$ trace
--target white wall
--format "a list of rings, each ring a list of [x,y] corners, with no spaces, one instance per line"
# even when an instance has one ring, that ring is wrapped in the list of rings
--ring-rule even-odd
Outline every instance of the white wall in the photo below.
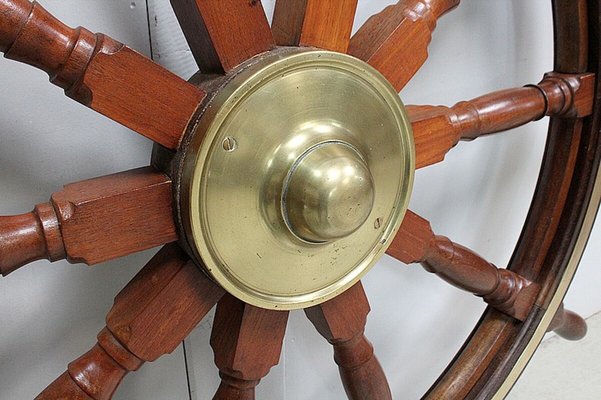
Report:
[[[36,70],[0,59],[0,188],[0,215],[28,212],[35,203],[43,202],[64,183],[144,165],[148,162],[150,142],[67,99]],[[91,347],[115,294],[152,254],[144,253],[93,268],[38,262],[0,281],[0,400],[30,399],[65,368],[66,363]],[[527,211],[543,150],[546,123],[542,121],[511,132],[460,145],[450,153],[444,163],[419,171],[411,207],[432,221],[435,230],[475,250],[501,267],[508,261]],[[431,46],[429,61],[400,96],[406,104],[450,104],[498,89],[538,82],[544,73],[553,67],[549,0],[520,1],[464,0],[460,8],[440,21]],[[373,309],[367,330],[395,392],[407,399],[419,398],[456,352],[485,306],[476,298],[452,288],[415,266],[408,267],[386,257],[377,265],[364,281]],[[271,400],[344,399],[329,345],[320,338],[299,311],[291,316],[281,364],[260,384],[257,398]],[[82,24],[94,30],[103,31],[145,53],[150,53],[145,6],[141,0],[133,9],[129,0],[46,0],[42,3],[71,25]],[[179,351],[128,378],[115,399],[188,399],[183,354]],[[152,0],[149,4],[154,59],[187,79],[196,68],[166,0]],[[219,382],[208,343],[211,324],[207,319],[186,341],[193,399],[210,399]],[[601,272],[597,267],[601,230],[596,229],[566,304],[587,316],[601,309],[601,292],[595,290],[601,280]],[[361,0],[356,27],[393,0]],[[268,14],[272,13],[274,0],[263,0]]]
[[[151,148],[149,141],[65,97],[62,90],[48,83],[47,75],[30,67],[0,58],[0,215],[9,215],[31,211],[35,204],[47,201],[51,193],[60,189],[66,183],[147,165]],[[31,400],[48,384],[66,369],[66,364],[91,348],[117,293],[152,255],[148,252],[105,264],[94,268],[62,262],[57,263],[37,262],[0,280],[0,400]],[[128,44],[146,54],[150,53],[145,5],[143,1],[131,9],[131,1],[113,0],[42,0],[42,4],[61,19],[72,26],[83,25],[94,31],[102,31]],[[187,399],[187,391],[183,355],[180,348],[173,356],[160,360],[157,365],[145,366],[139,373],[127,378],[117,399]]]

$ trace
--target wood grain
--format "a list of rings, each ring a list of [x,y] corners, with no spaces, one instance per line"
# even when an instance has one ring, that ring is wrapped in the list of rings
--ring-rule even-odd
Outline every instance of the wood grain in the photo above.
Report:
[[[68,365],[68,371],[46,388],[36,399],[41,400],[73,399],[80,400],[110,400],[127,373],[138,370],[144,362],[153,361],[163,355],[171,353],[212,308],[223,294],[223,290],[210,281],[188,258],[176,244],[167,246],[155,256],[115,299],[115,303],[107,317],[107,325],[98,336],[98,343],[86,354]]]
[[[149,167],[138,169],[68,185],[60,192],[53,194],[52,203],[58,215],[62,234],[69,262],[81,262],[92,265],[175,241],[178,237],[173,217],[171,187],[171,181],[169,177]]]
[[[581,73],[589,69],[589,46],[594,47],[595,42],[593,38],[589,39],[589,13],[594,14],[596,8],[595,1],[581,0],[553,0],[552,4],[554,20],[555,53],[554,60],[554,71],[565,73]],[[592,24],[598,24],[598,20],[593,16],[590,20]],[[596,33],[591,36],[597,36]]]
[[[68,372],[64,372],[50,385],[41,393],[35,397],[35,400],[100,400],[98,399],[94,399],[87,394],[75,381],[69,374]]]
[[[560,123],[555,133],[566,135],[575,136],[574,140],[566,142],[565,151],[569,156],[566,163],[562,163],[562,156],[552,157],[558,153],[556,144],[550,145],[546,157],[560,165],[555,168],[568,170],[563,174],[545,167],[541,176],[541,182],[553,185],[552,193],[557,192],[561,195],[544,198],[544,194],[549,192],[543,187],[537,194],[538,203],[533,204],[534,215],[541,218],[529,218],[529,223],[521,242],[535,244],[521,247],[537,247],[541,241],[543,245],[534,251],[530,250],[520,251],[521,255],[528,253],[523,259],[537,261],[532,263],[521,263],[522,267],[527,269],[528,274],[538,274],[542,268],[555,263],[555,259],[564,259],[554,254],[562,252],[557,249],[563,246],[554,230],[565,232],[563,241],[567,240],[574,235],[566,225],[578,225],[577,216],[571,216],[569,206],[572,201],[572,197],[579,197],[567,192],[570,187],[575,188],[589,185],[587,179],[572,179],[572,175],[577,176],[584,168],[581,163],[575,160],[589,159],[592,154],[586,151],[587,147],[593,148],[586,141],[587,132],[592,131],[598,134],[598,129],[590,128],[590,121],[584,121],[571,119]],[[512,328],[518,326],[517,321],[489,310],[481,325],[471,338],[474,342],[474,346],[466,346],[465,352],[461,354],[454,366],[464,369],[451,378],[449,373],[440,380],[440,387],[445,387],[436,392],[432,392],[430,398],[445,398],[436,394],[456,398],[475,398],[477,392],[485,396],[487,382],[493,382],[502,381],[497,374],[488,379],[492,373],[487,371],[488,368],[493,369],[496,364],[508,363],[501,367],[507,367],[511,361],[504,361],[506,348],[511,347],[507,343],[514,337],[528,334]],[[432,264],[447,265],[450,258],[466,265],[480,265],[484,268],[493,267],[467,249],[457,245],[444,238],[435,235],[429,230],[434,239],[428,242],[422,239],[423,247],[433,252],[432,258],[434,262],[426,263],[428,268],[437,273],[440,266]],[[74,371],[86,371],[102,370],[107,377],[105,382],[120,380],[121,370],[125,371],[130,370],[120,365],[128,359],[133,363],[140,359],[135,356],[129,359],[128,350],[122,347],[121,350],[115,350],[93,349],[91,358],[95,362],[88,362],[85,356],[83,361],[73,364],[82,364]],[[47,398],[69,398],[73,399],[88,398],[87,391],[94,391],[94,385],[87,386],[87,378],[83,372],[81,378],[71,378],[71,370],[66,374],[67,378],[61,377],[62,381],[59,386],[64,385],[66,389],[62,392],[56,392]],[[44,217],[40,216],[38,210],[24,218],[26,226],[38,225],[44,221]],[[582,53],[582,46],[586,47],[586,41],[582,41],[581,35],[575,35],[577,40],[575,45],[570,44],[567,40],[562,40],[558,47],[566,46],[574,47]],[[36,230],[33,241],[37,251],[46,254],[50,252],[48,244],[40,244],[39,234]],[[361,339],[362,346],[357,345],[351,340],[348,347],[354,347],[353,355],[360,353],[369,353],[369,349]],[[521,285],[514,276],[508,275],[497,279],[510,282],[505,286]],[[578,57],[575,61],[570,61],[564,54],[561,58],[567,67],[575,62],[586,67],[587,63],[582,63],[582,57]],[[488,273],[482,280],[475,283],[483,286],[479,289],[490,286],[492,274]],[[564,8],[557,4],[568,4],[564,1],[554,1],[554,10],[565,13],[571,9]],[[118,363],[121,367],[112,365],[110,360],[101,353],[111,353],[112,360],[121,359]],[[552,96],[566,96],[566,92],[561,88],[554,91]],[[531,237],[528,233],[537,229],[544,233],[534,235],[536,240],[530,241]],[[446,271],[441,274],[450,281],[456,281],[456,275],[447,275]],[[496,296],[500,299],[508,296],[507,291],[503,290]],[[373,391],[366,395],[357,394],[355,398],[371,398]],[[419,247],[404,251],[407,255],[419,251]],[[579,141],[584,130],[583,149],[579,149]],[[411,231],[412,239],[420,238],[415,231]],[[103,393],[108,393],[111,389],[109,384],[108,389],[100,388]],[[586,3],[582,1],[572,1],[581,5]],[[551,137],[550,142],[557,141],[557,137]],[[362,377],[353,379],[353,381],[363,381]],[[74,379],[82,381],[73,386]],[[552,274],[560,276],[559,269]],[[51,228],[48,232],[56,232],[56,228]],[[568,220],[560,224],[560,218]],[[146,318],[152,319],[152,315],[146,314]],[[347,388],[347,392],[359,389]],[[577,201],[582,202],[581,195]],[[86,392],[83,391],[82,386],[86,387]],[[545,264],[545,260],[553,261]],[[72,375],[81,376],[76,372]],[[477,381],[482,378],[484,383]],[[461,277],[457,282],[463,282]],[[581,69],[574,67],[577,72]],[[537,264],[533,268],[530,264]],[[593,39],[594,44],[599,42]],[[552,85],[557,89],[558,85]],[[566,318],[565,314],[560,318]],[[346,354],[341,350],[341,354]]]
[[[5,57],[32,65],[48,73],[52,82],[64,89],[66,94],[81,103],[168,148],[175,149],[205,95],[201,90],[178,77],[126,46],[102,34],[94,34],[83,28],[71,29],[56,19],[37,3],[31,3],[27,0],[0,0],[0,51],[5,52]]]
[[[271,368],[279,363],[289,313],[285,311],[275,311],[262,309],[246,304],[230,295],[225,295],[218,304],[211,336],[211,343],[215,356],[215,362],[220,371],[222,381],[213,399],[219,400],[255,400],[255,388],[259,383],[269,372]]]
[[[0,274],[6,275],[31,262],[40,259],[55,261],[66,258],[73,263],[84,263],[92,265],[175,241],[178,237],[173,216],[172,204],[171,181],[169,177],[151,168],[147,167],[67,185],[63,190],[52,195],[51,203],[39,204],[32,213],[9,217],[0,217]]]
[[[575,341],[583,339],[586,336],[588,329],[586,321],[578,314],[570,310],[566,310],[563,303],[562,303],[551,323],[548,330],[549,332],[553,331],[563,338],[568,340]]]
[[[473,140],[481,136],[501,132],[518,127],[546,116],[561,118],[581,118],[591,115],[594,97],[595,74],[569,74],[547,73],[541,83],[520,88],[508,89],[488,94],[469,101],[463,101],[452,107],[436,106],[408,106],[407,110],[411,119],[416,149],[416,168],[422,168],[443,161],[446,153],[461,140]]]
[[[358,400],[373,399],[384,400],[393,398],[385,375],[374,353],[373,347],[364,334],[367,318],[370,308],[368,299],[360,282],[337,297],[320,305],[306,309],[305,313],[321,335],[329,341],[334,347],[334,359],[338,365],[343,384],[347,395],[350,400]]]
[[[511,271],[497,268],[472,251],[462,246],[452,242],[447,238],[433,233],[429,222],[409,210],[398,232],[387,251],[388,254],[407,264],[420,263],[427,271],[435,274],[452,285],[480,296],[491,306],[521,321],[525,320],[533,306],[540,289],[538,285]]]
[[[275,44],[267,18],[260,0],[171,0],[171,3],[191,50],[200,69],[204,73],[221,73],[228,72],[243,62],[258,54],[274,49]]]
[[[445,397],[463,399],[483,398],[492,397],[505,380],[511,368],[521,356],[525,345],[535,333],[574,252],[574,237],[580,232],[598,170],[601,157],[601,142],[599,136],[599,117],[579,119],[551,118],[545,153],[537,185],[527,219],[508,268],[541,285],[541,292],[529,319],[521,324],[491,308],[487,311],[453,361],[424,398],[428,400],[437,400]],[[600,2],[596,0],[552,0],[555,25],[555,70],[560,73],[577,74],[589,72],[599,73],[599,16]],[[601,112],[601,102],[595,101],[593,115],[598,116]],[[590,19],[587,10],[592,12]]]
[[[371,17],[352,38],[349,48],[349,54],[365,61],[380,71],[398,91],[402,90],[428,58],[428,53],[427,49],[438,19],[443,15],[459,5],[460,0],[403,0],[386,8],[382,12]]]
[[[31,213],[16,216],[0,217],[0,274],[4,276],[31,262],[42,259],[47,259],[51,261],[56,261],[67,257],[60,231],[58,218],[54,209],[50,203],[37,205]]]
[[[273,34],[277,44],[283,46],[302,46],[315,47],[328,50],[346,53],[348,49],[357,6],[358,0],[276,0],[272,28]]]
[[[145,361],[153,361],[163,355],[171,353],[219,300],[225,292],[202,273],[199,269],[175,243],[165,247],[128,285],[115,299],[115,303],[107,317],[107,327],[128,350]]]
[[[98,343],[88,352],[69,364],[67,371],[44,390],[41,394],[37,396],[35,400],[80,399],[110,400],[124,377],[130,372],[138,369],[144,362],[126,350],[106,328],[98,336]]]

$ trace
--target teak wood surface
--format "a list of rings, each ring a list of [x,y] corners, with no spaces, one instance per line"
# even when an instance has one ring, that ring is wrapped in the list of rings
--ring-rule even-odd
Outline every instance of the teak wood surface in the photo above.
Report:
[[[551,117],[545,156],[532,205],[514,254],[506,269],[497,267],[475,252],[435,233],[427,220],[409,210],[396,236],[389,242],[388,254],[407,264],[418,263],[449,283],[483,298],[490,306],[460,352],[424,398],[429,399],[488,398],[498,391],[540,326],[569,264],[589,211],[601,155],[599,136],[600,92],[597,80],[601,8],[597,0],[554,0],[556,52],[554,69],[539,83],[492,93],[451,106],[408,105],[416,147],[416,169],[439,163],[458,142],[511,129],[546,116]],[[265,310],[246,304],[228,294],[202,272],[202,261],[191,256],[177,243],[182,234],[170,170],[147,167],[67,185],[28,214],[0,217],[0,273],[5,276],[35,260],[46,259],[96,264],[154,247],[165,246],[117,296],[94,348],[67,366],[67,371],[48,386],[36,399],[110,400],[126,374],[172,351],[216,305],[211,344],[222,380],[214,399],[255,399],[255,387],[279,361],[289,313]],[[402,90],[428,58],[428,48],[439,18],[459,6],[460,0],[401,0],[373,16],[351,37],[358,0],[278,0],[271,28],[259,0],[170,0],[203,77],[235,73],[280,46],[314,47],[351,54],[379,70],[398,91]],[[40,68],[71,98],[154,141],[163,155],[179,156],[182,137],[194,127],[215,87],[205,84],[202,89],[182,79],[112,38],[80,28],[72,29],[54,18],[40,4],[22,0],[0,0],[0,50],[6,57]],[[345,390],[350,399],[391,399],[392,394],[384,372],[365,333],[370,306],[361,282],[331,300],[304,310],[319,333],[331,344]],[[580,339],[587,331],[583,319],[560,306],[549,328],[569,339]]]

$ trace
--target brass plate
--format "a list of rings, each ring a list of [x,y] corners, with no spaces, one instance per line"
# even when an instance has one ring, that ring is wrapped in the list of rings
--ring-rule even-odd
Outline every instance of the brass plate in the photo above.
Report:
[[[325,51],[297,50],[267,56],[253,66],[244,68],[219,91],[200,120],[189,146],[183,169],[181,210],[188,242],[211,276],[230,293],[248,303],[268,309],[295,309],[315,305],[334,297],[357,282],[386,250],[389,241],[397,231],[407,208],[413,183],[415,159],[411,127],[403,105],[393,87],[372,67],[350,56]],[[290,172],[300,158],[314,147],[329,143],[349,145],[358,155],[353,165],[366,165],[372,177],[373,193],[362,196],[372,202],[367,220],[345,237],[318,243],[303,240],[292,232],[283,214],[283,195]]]

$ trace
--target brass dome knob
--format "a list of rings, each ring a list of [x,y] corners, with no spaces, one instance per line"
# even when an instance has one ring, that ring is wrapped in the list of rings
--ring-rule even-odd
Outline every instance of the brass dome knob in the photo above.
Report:
[[[367,164],[357,150],[342,142],[328,142],[316,146],[306,151],[295,163],[287,177],[282,197],[282,209],[287,225],[296,236],[306,241],[316,243],[329,242],[349,236],[363,225],[369,216],[373,207],[375,194],[373,178]]]

